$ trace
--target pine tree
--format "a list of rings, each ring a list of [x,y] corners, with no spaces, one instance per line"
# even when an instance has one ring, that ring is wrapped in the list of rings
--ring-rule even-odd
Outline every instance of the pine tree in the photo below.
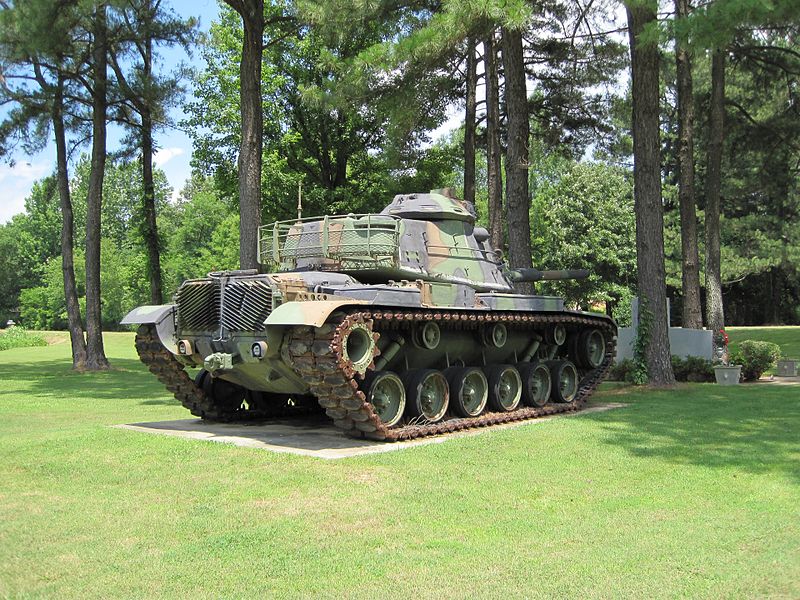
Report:
[[[504,96],[508,119],[506,166],[506,218],[508,225],[509,261],[512,266],[518,268],[532,268],[531,244],[530,209],[531,201],[528,188],[529,148],[530,127],[529,123],[528,100],[523,53],[522,33],[519,29],[502,28],[502,53],[505,79]],[[524,293],[533,293],[533,286],[530,282],[516,285],[518,291]]]
[[[109,85],[107,68],[109,47],[108,14],[108,5],[104,2],[100,2],[94,7],[89,28],[91,35],[91,78],[89,84],[91,99],[92,121],[91,171],[87,195],[86,241],[85,263],[86,271],[86,314],[87,356],[86,369],[91,370],[103,370],[110,367],[105,355],[102,333],[100,262],[101,242],[101,223],[103,188],[107,155],[107,114],[109,101],[108,90]]]
[[[183,21],[162,7],[162,0],[129,0],[120,9],[124,16],[125,30],[108,57],[124,100],[115,118],[121,121],[132,133],[131,145],[141,152],[141,165],[143,188],[141,230],[147,252],[147,268],[150,285],[150,301],[154,304],[163,303],[163,290],[160,259],[159,237],[156,218],[155,191],[153,179],[154,131],[168,124],[167,107],[173,104],[183,94],[176,76],[160,77],[154,71],[154,45],[188,45],[194,26],[194,20]],[[125,58],[133,63],[127,74],[123,67]]]
[[[484,41],[484,67],[486,86],[486,127],[488,209],[490,238],[492,246],[499,249],[503,248],[505,234],[503,222],[500,131],[500,94],[497,61],[497,47],[495,39],[495,32],[491,32]]]
[[[649,382],[655,386],[673,385],[675,380],[671,364],[666,307],[666,291],[664,255],[659,126],[659,52],[657,41],[652,39],[652,28],[656,23],[656,2],[649,0],[639,0],[626,3],[631,54],[632,96],[633,100],[632,127],[634,150],[634,198],[635,202],[638,287],[640,302],[639,334],[645,336],[644,356],[647,366]]]
[[[694,186],[695,173],[694,160],[694,106],[691,57],[687,42],[676,36],[675,56],[676,60],[678,116],[679,120],[678,141],[679,202],[680,206],[681,224],[683,314],[682,325],[686,328],[702,329],[702,320],[697,229],[696,204]],[[676,19],[687,19],[690,9],[690,0],[675,0]]]
[[[476,109],[477,101],[476,97],[477,77],[476,43],[474,37],[470,37],[467,44],[466,75],[464,153],[464,200],[475,203],[476,169]]]
[[[241,121],[241,134],[238,163],[240,222],[240,268],[245,269],[257,269],[259,264],[257,253],[258,231],[261,220],[261,192],[262,158],[264,125],[262,103],[262,55],[264,47],[264,32],[267,25],[284,22],[293,23],[294,17],[283,12],[283,6],[277,3],[268,4],[270,16],[265,18],[265,0],[223,0],[241,17],[244,33],[240,67]]]
[[[0,60],[3,72],[2,97],[14,105],[0,129],[0,146],[6,154],[15,139],[28,140],[26,147],[30,153],[41,149],[48,135],[47,121],[52,132],[56,153],[56,180],[59,197],[61,216],[60,248],[64,293],[71,347],[73,368],[80,371],[86,367],[87,349],[78,297],[74,265],[74,216],[69,182],[67,130],[68,95],[73,97],[77,94],[70,87],[81,72],[84,61],[79,45],[74,43],[73,32],[78,16],[73,7],[62,7],[49,0],[34,0],[23,4],[10,5],[3,2],[0,14]],[[28,88],[27,81],[36,82],[36,88]]]
[[[720,255],[720,196],[722,152],[724,140],[725,59],[726,49],[717,49],[712,54],[710,119],[706,182],[705,228],[706,242],[706,316],[709,329],[715,332],[724,329],[724,311],[723,306]]]

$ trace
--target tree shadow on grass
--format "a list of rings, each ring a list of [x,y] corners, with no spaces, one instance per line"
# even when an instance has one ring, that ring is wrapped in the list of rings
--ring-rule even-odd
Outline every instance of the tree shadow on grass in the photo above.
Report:
[[[33,395],[43,397],[84,398],[111,399],[120,398],[147,398],[146,403],[171,404],[178,403],[173,399],[164,398],[171,395],[146,369],[139,360],[115,358],[109,371],[93,373],[79,373],[72,370],[70,361],[61,360],[45,360],[26,363],[19,362],[0,364],[0,381],[4,381],[5,385],[0,391],[0,398],[9,395]]]
[[[636,457],[655,457],[679,464],[697,465],[714,468],[736,468],[752,473],[780,472],[800,484],[799,435],[800,427],[800,387],[763,384],[723,388],[708,384],[682,387],[673,391],[645,392],[646,396],[625,409],[585,415],[602,424],[607,443],[621,446]]]

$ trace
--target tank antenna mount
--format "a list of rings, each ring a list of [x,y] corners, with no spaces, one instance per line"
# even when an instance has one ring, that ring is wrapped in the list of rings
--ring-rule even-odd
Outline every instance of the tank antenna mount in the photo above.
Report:
[[[298,193],[297,214],[297,219],[300,220],[302,219],[302,181],[298,183]]]

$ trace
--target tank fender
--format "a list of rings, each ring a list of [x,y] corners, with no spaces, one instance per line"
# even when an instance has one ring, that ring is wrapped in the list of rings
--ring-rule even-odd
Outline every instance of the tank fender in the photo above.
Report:
[[[340,308],[348,306],[370,304],[366,301],[355,299],[343,299],[341,300],[299,301],[292,301],[286,302],[274,309],[265,322],[265,326],[295,326],[304,325],[318,327],[323,325],[332,312]]]
[[[169,305],[154,305],[142,306],[132,310],[121,321],[121,325],[148,324],[155,324],[159,338],[164,347],[174,354],[178,354],[178,350],[175,338],[175,325],[174,312],[176,307],[173,303]]]

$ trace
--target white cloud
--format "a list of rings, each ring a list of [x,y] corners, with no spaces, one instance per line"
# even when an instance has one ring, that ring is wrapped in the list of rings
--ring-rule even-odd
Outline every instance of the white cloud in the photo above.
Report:
[[[184,148],[174,147],[158,149],[153,158],[155,166],[160,168],[172,159],[185,153]]]
[[[35,180],[39,179],[46,175],[50,169],[49,163],[39,163],[19,162],[12,166],[6,164],[0,165],[0,183],[5,184],[8,180],[12,180],[16,182],[28,182],[32,184]]]
[[[51,170],[51,166],[48,162],[38,163],[19,162],[13,166],[5,165],[0,166],[0,185],[2,185],[2,196],[0,196],[0,224],[8,221],[15,215],[24,211],[24,202],[29,195],[34,182],[46,176]]]

